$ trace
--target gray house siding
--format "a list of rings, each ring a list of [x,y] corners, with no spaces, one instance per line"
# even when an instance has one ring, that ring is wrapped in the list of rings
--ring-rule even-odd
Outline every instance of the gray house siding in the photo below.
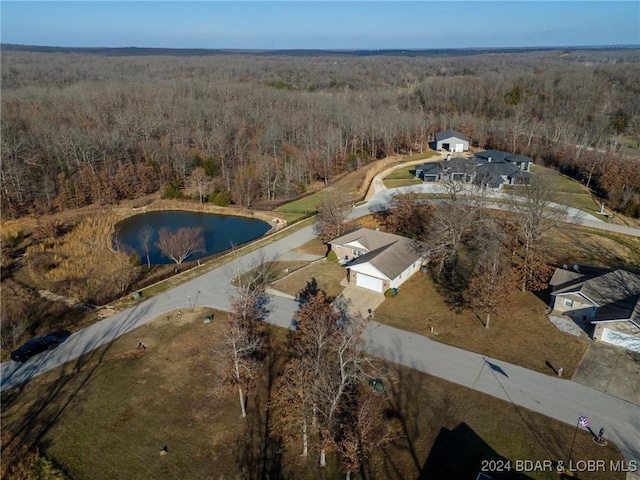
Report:
[[[455,137],[451,137],[444,139],[436,141],[436,150],[441,150],[445,148],[450,151],[456,151],[456,144],[462,144],[462,151],[468,151],[469,147],[469,141]]]

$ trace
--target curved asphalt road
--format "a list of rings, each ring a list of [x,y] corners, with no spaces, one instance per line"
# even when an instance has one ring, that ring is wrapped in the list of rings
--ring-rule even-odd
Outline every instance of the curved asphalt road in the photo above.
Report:
[[[432,341],[428,338],[372,322],[367,334],[367,348],[370,353],[386,359],[511,402],[572,425],[576,424],[578,415],[587,415],[595,427],[605,426],[607,437],[618,445],[627,461],[634,460],[640,465],[640,407],[631,403],[567,380],[551,377],[510,364]],[[228,298],[235,291],[228,281],[235,276],[231,266],[223,266],[73,334],[55,350],[37,356],[25,363],[5,362],[1,365],[0,391],[19,385],[31,378],[76,358],[156,318],[174,310],[190,308],[190,302],[223,310],[229,310]],[[246,271],[262,259],[273,259],[316,237],[312,227],[307,227],[245,256],[239,260],[241,271]],[[272,296],[268,322],[288,329],[297,304],[293,300]],[[379,192],[366,204],[353,210],[351,217],[363,216],[386,205],[392,193],[403,192],[402,188]],[[609,230],[616,225],[589,220],[600,228]],[[631,229],[634,236],[640,236],[640,231]]]

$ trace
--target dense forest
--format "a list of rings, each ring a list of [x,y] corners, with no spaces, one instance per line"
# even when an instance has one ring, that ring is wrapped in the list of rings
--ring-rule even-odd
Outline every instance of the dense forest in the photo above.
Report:
[[[466,53],[462,55],[356,55],[323,53],[287,55],[227,52],[209,56],[180,56],[162,55],[112,56],[88,53],[30,52],[5,48],[2,53],[1,182],[2,209],[4,218],[72,209],[93,203],[108,204],[157,192],[176,197],[186,190],[199,190],[203,199],[223,198],[248,207],[263,207],[303,194],[312,182],[330,183],[335,176],[387,155],[423,151],[437,131],[451,127],[468,135],[476,147],[501,149],[531,155],[537,163],[552,166],[587,184],[615,210],[640,218],[640,69],[638,49],[557,50]]]

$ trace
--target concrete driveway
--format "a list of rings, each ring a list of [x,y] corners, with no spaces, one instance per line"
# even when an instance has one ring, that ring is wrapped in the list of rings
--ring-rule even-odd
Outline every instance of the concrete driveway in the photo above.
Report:
[[[640,406],[640,355],[633,352],[599,342],[593,342],[589,347],[577,371],[573,377],[573,381],[611,395],[631,402]]]
[[[341,294],[334,300],[334,305],[341,310],[343,309],[350,313],[359,313],[366,319],[369,315],[369,310],[374,311],[385,299],[384,294],[353,285],[347,285]]]

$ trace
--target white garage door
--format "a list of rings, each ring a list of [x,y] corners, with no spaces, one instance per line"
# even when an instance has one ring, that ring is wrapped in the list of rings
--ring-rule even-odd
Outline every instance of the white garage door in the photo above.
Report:
[[[604,328],[603,331],[601,341],[612,344],[635,352],[640,353],[640,338],[632,335],[624,334],[608,328]]]
[[[382,292],[383,286],[383,280],[381,279],[359,273],[357,273],[356,284],[358,286],[372,290],[378,292]]]
[[[456,146],[455,147],[454,152],[463,152],[464,144],[458,143],[454,145]]]

